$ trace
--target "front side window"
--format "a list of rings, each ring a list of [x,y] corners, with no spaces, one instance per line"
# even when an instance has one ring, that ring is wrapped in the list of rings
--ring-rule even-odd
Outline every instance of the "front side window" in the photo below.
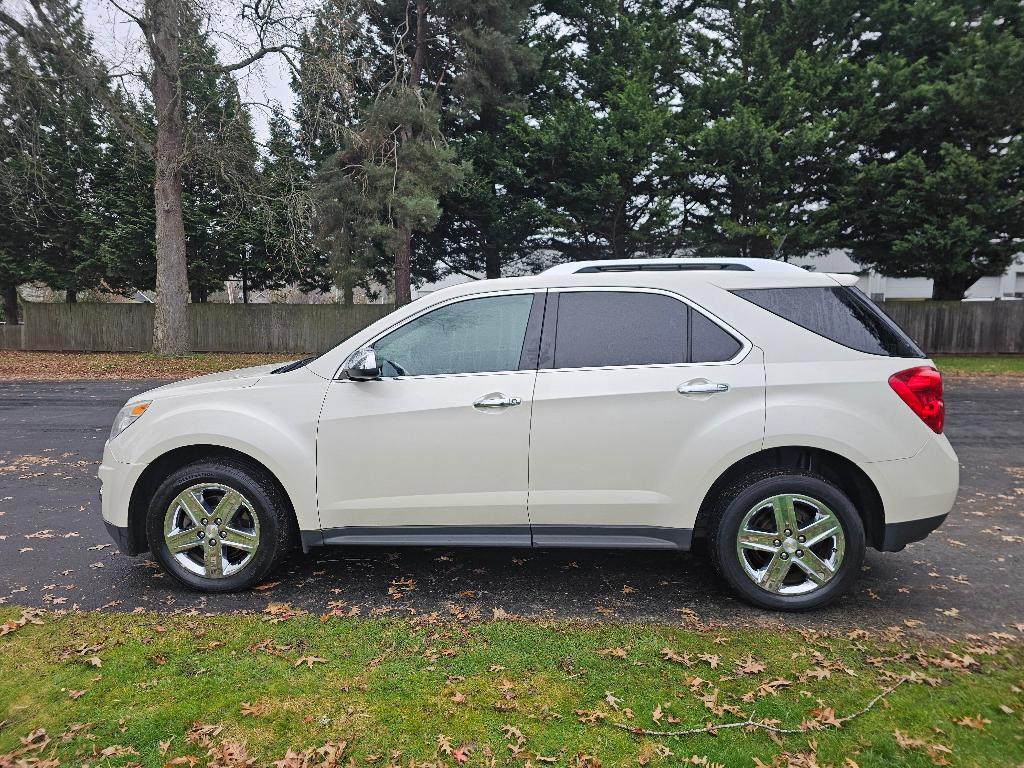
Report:
[[[414,319],[383,337],[373,345],[383,377],[413,376],[510,371],[518,370],[533,299],[532,294],[514,294],[465,300],[446,305]]]
[[[554,349],[554,368],[570,368],[683,363],[687,361],[689,306],[665,295],[651,293],[606,291],[582,292],[571,291],[559,293]]]
[[[836,286],[750,289],[736,290],[735,294],[791,322],[841,345],[866,353],[886,356],[923,358],[924,354],[908,336],[861,292],[855,288]]]

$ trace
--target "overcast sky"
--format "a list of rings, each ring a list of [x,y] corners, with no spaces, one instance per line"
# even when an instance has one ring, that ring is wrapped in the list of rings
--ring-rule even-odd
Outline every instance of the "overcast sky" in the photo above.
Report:
[[[83,11],[87,24],[94,36],[96,48],[107,58],[114,72],[136,70],[149,59],[142,48],[141,36],[135,23],[107,0],[83,0]],[[243,99],[249,102],[258,142],[266,139],[270,104],[277,102],[282,104],[286,113],[290,113],[294,98],[289,85],[289,70],[282,56],[272,54],[247,69],[233,73],[240,87]],[[221,61],[225,63],[237,60],[258,47],[253,36],[237,16],[238,3],[225,2],[212,16],[212,39],[219,49]],[[136,81],[131,87],[138,92],[142,86]],[[118,4],[131,10],[132,2]],[[234,34],[240,38],[236,43]]]

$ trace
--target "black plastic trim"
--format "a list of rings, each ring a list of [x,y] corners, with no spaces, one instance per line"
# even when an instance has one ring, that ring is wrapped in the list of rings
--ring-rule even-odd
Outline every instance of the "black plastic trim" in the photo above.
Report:
[[[349,526],[308,533],[317,533],[321,540],[315,543],[310,535],[309,546],[324,545],[421,546],[494,546],[527,547],[531,545],[530,528],[526,524],[519,526],[415,526]],[[303,532],[303,545],[307,547],[307,535]]]
[[[631,265],[617,264],[604,266],[598,265],[592,265],[578,269],[572,274],[597,273],[624,273],[641,271],[646,272],[687,271],[755,271],[750,266],[736,263],[710,262],[706,264],[697,264],[693,263],[643,264]]]
[[[546,306],[544,314],[538,365],[538,369],[553,369],[556,337],[556,327],[560,293],[556,291],[549,291],[547,295]]]
[[[892,552],[902,551],[907,544],[924,539],[944,522],[947,517],[948,513],[937,516],[895,523],[887,523],[884,528],[883,541],[879,551]]]
[[[542,291],[533,294],[533,300],[524,339],[519,366],[519,370],[537,370],[540,354],[540,346],[545,313],[545,307],[548,295],[546,291]]]
[[[133,543],[129,528],[125,527],[117,526],[104,520],[104,523],[110,536],[116,544],[120,552],[126,555],[132,556],[140,554],[143,550],[137,548]]]
[[[509,526],[350,526],[314,531],[301,531],[303,550],[326,545],[415,546],[449,546],[571,548],[648,549],[689,550],[693,534],[691,529],[652,526],[584,525],[533,525]]]
[[[597,525],[532,525],[534,547],[553,548],[557,547],[574,548],[645,549],[669,549],[686,551],[690,549],[693,533],[692,529],[653,526]]]

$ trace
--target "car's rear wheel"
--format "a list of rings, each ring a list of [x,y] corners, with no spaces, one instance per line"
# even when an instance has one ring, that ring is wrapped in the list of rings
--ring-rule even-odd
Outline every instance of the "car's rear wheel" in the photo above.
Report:
[[[838,487],[818,475],[791,469],[761,471],[746,477],[723,493],[710,521],[710,549],[717,570],[738,595],[747,601],[767,609],[796,611],[813,609],[830,603],[849,590],[858,577],[863,562],[865,539],[862,521],[851,501]]]
[[[291,514],[280,492],[264,473],[242,463],[226,459],[199,462],[180,468],[163,481],[150,501],[147,518],[147,532],[150,548],[166,572],[189,587],[208,592],[224,592],[244,589],[262,580],[287,553],[292,535]]]

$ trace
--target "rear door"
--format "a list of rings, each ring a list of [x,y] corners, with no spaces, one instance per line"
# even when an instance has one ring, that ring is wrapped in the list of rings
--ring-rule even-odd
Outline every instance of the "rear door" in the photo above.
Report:
[[[688,547],[701,493],[719,467],[745,450],[756,451],[763,436],[765,387],[763,356],[733,329],[687,303],[678,294],[652,289],[585,289],[550,290],[534,397],[531,437],[529,513],[534,543],[539,546],[601,546]]]

